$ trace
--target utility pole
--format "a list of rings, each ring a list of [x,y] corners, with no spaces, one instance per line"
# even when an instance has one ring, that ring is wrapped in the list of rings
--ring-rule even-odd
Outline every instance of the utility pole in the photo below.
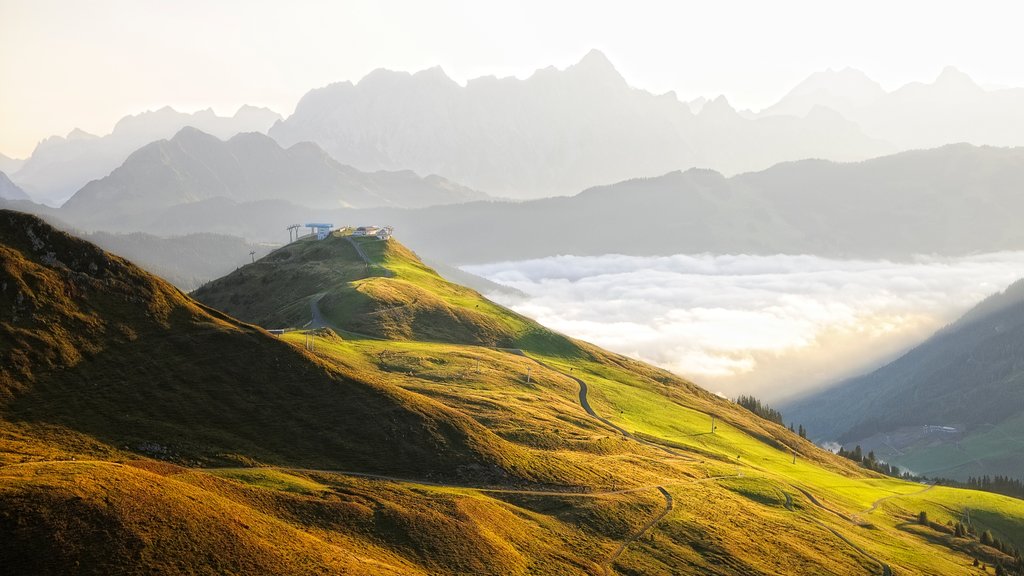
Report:
[[[255,253],[254,249],[253,251],[252,249],[249,254],[250,254],[252,261],[253,264],[255,260],[254,256],[255,254]]]
[[[527,372],[526,378],[526,382],[528,385],[531,381],[531,375],[532,367],[528,367]]]

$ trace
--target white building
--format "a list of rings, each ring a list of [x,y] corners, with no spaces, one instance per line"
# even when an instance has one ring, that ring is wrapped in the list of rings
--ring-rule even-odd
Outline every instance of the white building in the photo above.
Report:
[[[389,226],[380,227],[374,226],[360,226],[353,231],[353,236],[364,237],[372,237],[381,240],[388,240],[393,234],[393,227]]]

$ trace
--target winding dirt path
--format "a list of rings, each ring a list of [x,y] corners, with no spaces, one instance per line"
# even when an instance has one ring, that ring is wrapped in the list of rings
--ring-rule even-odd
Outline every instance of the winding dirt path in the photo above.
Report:
[[[613,573],[612,564],[621,556],[628,546],[637,540],[650,530],[668,514],[673,508],[673,498],[669,492],[662,486],[656,487],[665,499],[665,508],[660,513],[645,524],[639,531],[622,542],[617,549],[602,565],[605,574],[609,576]]]
[[[881,576],[892,576],[893,572],[890,566],[849,539],[848,537],[816,518],[808,517],[803,520],[811,522],[827,530],[849,546],[862,556],[877,564],[881,570]],[[823,504],[810,492],[800,487],[791,485],[795,489],[805,496],[810,502],[821,509],[833,514],[855,526],[861,526],[851,518]],[[791,495],[784,492],[787,501],[786,508],[794,512]],[[896,497],[900,495],[894,495],[886,498]],[[885,500],[885,498],[879,500]]]
[[[921,494],[933,489],[936,485],[932,484],[921,490],[914,492],[903,494],[895,494],[881,498],[873,502],[870,508],[864,511],[865,514],[871,514],[884,502],[893,499],[910,496]]]
[[[527,358],[540,366],[569,378],[576,382],[579,387],[578,397],[580,405],[588,415],[616,431],[626,438],[662,451],[674,457],[689,461],[697,461],[697,459],[661,444],[637,437],[632,433],[596,413],[590,404],[588,398],[589,387],[585,381],[573,374],[564,372],[528,355],[522,349],[502,349],[506,351]]]

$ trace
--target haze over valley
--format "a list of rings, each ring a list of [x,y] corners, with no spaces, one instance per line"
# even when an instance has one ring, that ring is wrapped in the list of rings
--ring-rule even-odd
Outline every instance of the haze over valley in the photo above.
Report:
[[[493,293],[492,298],[557,330],[691,377],[715,392],[731,398],[748,393],[771,401],[779,401],[869,370],[956,319],[974,303],[1002,289],[1019,278],[1024,267],[1024,252],[1006,252],[964,257],[917,257],[907,261],[869,260],[841,260],[811,256],[682,255],[649,257],[614,255],[589,257],[559,256],[542,259],[467,266],[465,270],[514,289],[525,295]]]

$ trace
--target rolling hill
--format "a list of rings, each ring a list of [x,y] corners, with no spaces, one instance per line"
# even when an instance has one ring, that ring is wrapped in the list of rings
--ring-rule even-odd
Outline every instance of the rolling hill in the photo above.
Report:
[[[466,574],[970,574],[972,558],[1010,565],[1014,558],[973,538],[956,538],[947,526],[968,505],[975,528],[991,530],[1007,546],[1024,546],[1024,502],[994,495],[904,482],[871,473],[677,376],[556,334],[441,279],[397,242],[351,241],[342,234],[290,244],[208,288],[253,318],[287,313],[293,300],[316,321],[309,303],[315,294],[333,295],[338,307],[325,306],[323,327],[275,336],[200,303],[134,266],[23,214],[1,211],[0,232],[0,548],[5,572],[41,574],[83,573]],[[935,521],[922,526],[914,521],[922,510]]]
[[[785,407],[786,415],[806,424],[812,436],[822,440],[837,440],[850,445],[859,444],[888,461],[911,468],[918,473],[966,480],[968,476],[997,475],[1024,476],[1024,447],[1017,441],[1024,426],[1024,369],[1020,353],[1024,348],[1024,281],[1020,281],[986,300],[920,345],[889,364],[861,377],[853,378]]]

